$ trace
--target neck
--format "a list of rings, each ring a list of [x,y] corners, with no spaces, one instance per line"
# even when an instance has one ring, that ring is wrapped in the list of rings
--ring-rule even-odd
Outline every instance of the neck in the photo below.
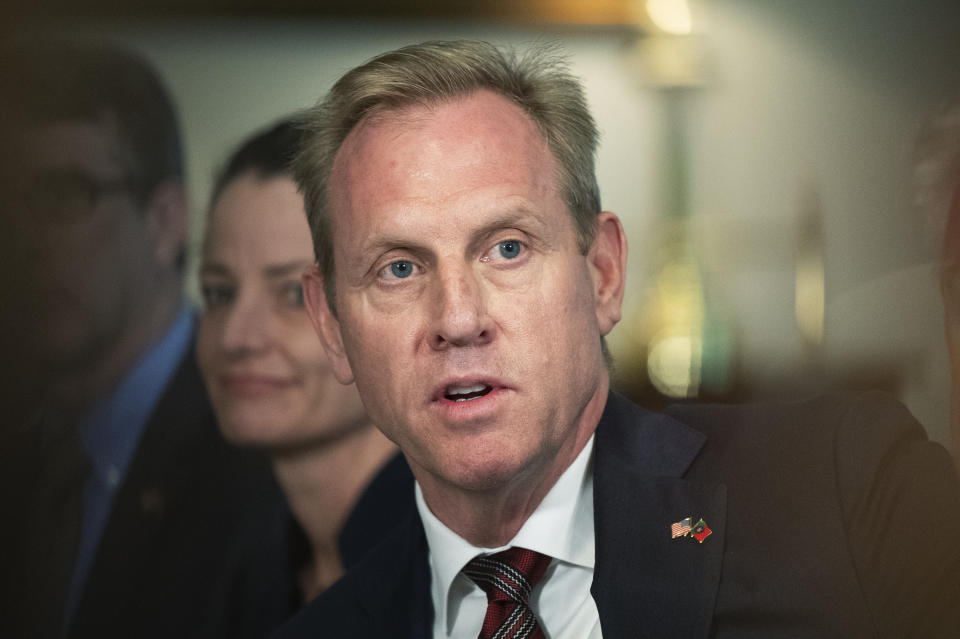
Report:
[[[275,451],[272,455],[275,472],[293,513],[305,533],[311,547],[311,561],[303,570],[301,585],[306,600],[311,599],[338,579],[343,572],[338,543],[339,534],[355,504],[373,476],[396,451],[396,446],[369,422],[348,436],[303,449]]]
[[[94,353],[94,359],[54,374],[51,386],[51,398],[58,413],[70,419],[78,419],[97,401],[110,392],[135,365],[148,349],[158,342],[171,327],[181,307],[180,284],[178,280],[156,294],[151,302],[143,307],[146,312],[127,322],[122,333],[114,338],[112,343]]]
[[[605,374],[579,416],[576,431],[556,449],[543,452],[547,459],[540,463],[533,461],[509,481],[490,490],[467,490],[441,482],[423,472],[413,469],[427,504],[441,522],[474,546],[489,548],[504,546],[510,542],[544,499],[563,473],[573,462],[584,448],[596,429],[605,406],[609,388],[609,376]]]

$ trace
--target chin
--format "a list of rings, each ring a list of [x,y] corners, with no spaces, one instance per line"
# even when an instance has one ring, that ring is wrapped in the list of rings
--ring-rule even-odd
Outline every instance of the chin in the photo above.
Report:
[[[495,490],[512,482],[519,476],[524,474],[530,467],[526,458],[518,460],[504,458],[502,454],[486,457],[474,454],[463,459],[449,469],[447,476],[450,482],[465,490],[476,491],[484,491]]]
[[[271,445],[271,437],[263,433],[261,429],[240,423],[229,423],[219,422],[220,429],[223,436],[229,443],[237,446],[250,447],[266,447]]]
[[[319,429],[313,423],[295,416],[284,418],[271,411],[268,417],[258,417],[245,410],[244,415],[226,419],[220,422],[220,429],[225,439],[233,445],[245,447],[261,448],[272,454],[283,454],[295,452],[302,452],[325,447],[333,440],[339,439],[338,434]]]
[[[230,443],[238,446],[269,448],[286,445],[287,433],[290,429],[276,421],[276,416],[272,416],[272,419],[262,419],[250,414],[238,415],[228,415],[221,418],[218,414],[218,422],[221,432],[226,440]]]

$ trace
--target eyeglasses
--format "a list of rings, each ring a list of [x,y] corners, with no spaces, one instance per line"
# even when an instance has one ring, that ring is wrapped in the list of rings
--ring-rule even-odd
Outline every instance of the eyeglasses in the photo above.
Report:
[[[68,221],[81,220],[89,217],[102,198],[113,194],[133,191],[136,187],[132,179],[122,178],[106,180],[95,178],[78,171],[68,170],[46,171],[34,177],[25,187],[23,192],[24,202],[28,211],[36,215],[41,215],[52,220]]]

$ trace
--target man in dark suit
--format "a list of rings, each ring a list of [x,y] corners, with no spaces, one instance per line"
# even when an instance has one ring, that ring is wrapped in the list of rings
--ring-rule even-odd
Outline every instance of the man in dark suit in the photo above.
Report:
[[[2,397],[7,421],[2,436],[3,552],[11,554],[3,572],[3,635],[37,637],[160,637],[197,635],[207,615],[211,589],[227,566],[230,541],[258,507],[280,499],[267,465],[261,458],[229,448],[219,436],[193,356],[193,318],[182,296],[187,211],[179,131],[173,105],[154,70],[136,54],[108,44],[43,39],[4,45],[0,110],[4,154],[2,165],[5,239],[19,260],[3,268],[17,277],[6,279],[2,325],[5,376],[19,393]]]
[[[957,636],[960,631],[960,490],[947,456],[897,404],[877,397],[835,397],[781,407],[688,407],[653,415],[611,392],[603,339],[620,317],[627,247],[619,219],[600,207],[593,166],[597,133],[578,82],[548,49],[516,58],[481,42],[443,42],[418,45],[387,53],[347,73],[305,118],[307,137],[295,167],[314,234],[317,267],[305,275],[307,306],[343,383],[355,380],[372,419],[403,450],[417,481],[417,515],[279,633],[279,637],[596,637]]]

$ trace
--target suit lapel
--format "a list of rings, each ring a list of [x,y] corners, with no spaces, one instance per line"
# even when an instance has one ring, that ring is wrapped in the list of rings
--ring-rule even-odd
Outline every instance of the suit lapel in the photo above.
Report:
[[[381,566],[379,570],[359,569],[356,574],[363,575],[357,586],[355,595],[367,614],[367,619],[361,622],[361,628],[369,624],[367,628],[357,633],[356,637],[380,636],[401,639],[431,639],[433,627],[433,612],[430,590],[430,579],[427,542],[417,510],[413,509],[404,523],[369,555],[364,560],[364,564],[375,563]]]
[[[597,432],[594,461],[594,498],[596,541],[596,568],[591,591],[598,606],[604,639],[651,637],[706,637],[709,633],[722,563],[726,509],[726,491],[724,485],[697,483],[682,478],[705,442],[704,436],[667,416],[648,412],[611,393]],[[694,525],[702,517],[712,532],[701,544],[690,536],[671,539],[671,524],[690,516]]]
[[[148,549],[166,546],[159,543],[169,519],[175,518],[185,496],[191,496],[199,477],[205,476],[207,466],[216,466],[218,461],[211,458],[211,451],[222,447],[191,348],[185,356],[149,420],[133,457],[126,477],[117,494],[74,619],[74,628],[83,628],[88,621],[108,618],[120,595],[126,596],[129,584],[143,581],[144,563],[154,554]]]

